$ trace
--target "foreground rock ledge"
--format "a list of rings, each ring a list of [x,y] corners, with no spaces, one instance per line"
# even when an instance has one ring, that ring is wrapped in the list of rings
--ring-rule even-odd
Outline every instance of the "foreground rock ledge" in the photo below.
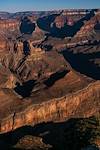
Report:
[[[76,117],[87,117],[100,113],[100,101],[99,103],[100,97],[100,81],[97,81],[90,84],[86,87],[72,94],[69,94],[63,97],[55,99],[50,99],[52,100],[42,102],[38,104],[34,104],[34,103],[28,106],[27,104],[25,108],[24,106],[24,109],[17,112],[16,111],[9,115],[9,112],[8,114],[5,118],[1,117],[0,122],[0,133],[5,133],[13,130],[17,128],[21,127],[25,125],[34,125],[42,122],[55,121],[53,122],[59,121],[63,121],[69,119],[67,118]],[[26,103],[26,101],[22,104]]]

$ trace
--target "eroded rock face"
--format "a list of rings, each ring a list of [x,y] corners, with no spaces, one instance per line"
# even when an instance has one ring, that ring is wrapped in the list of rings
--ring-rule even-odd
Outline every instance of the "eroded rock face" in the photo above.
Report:
[[[65,23],[67,22],[67,18],[64,16],[58,16],[57,18],[56,16],[55,23],[57,28],[61,28],[64,27]]]
[[[25,17],[25,14],[17,14],[9,19],[1,19],[0,32],[1,30],[0,41],[0,133],[4,133],[16,129],[25,125],[31,124],[35,125],[39,123],[51,121],[63,121],[69,118],[74,117],[88,117],[95,114],[99,113],[100,85],[99,79],[100,79],[99,72],[100,74],[100,64],[99,57],[100,49],[99,37],[96,32],[94,33],[93,31],[99,23],[99,13],[93,13],[96,11],[87,11],[83,10],[75,11],[69,11],[65,10],[67,11],[51,12],[39,14],[27,14]],[[94,38],[90,38],[90,33],[92,37],[95,37],[95,43],[93,39]]]
[[[19,22],[20,24],[19,20],[15,19],[4,19],[6,20],[2,19],[4,20],[0,20],[0,30],[5,31],[10,30],[8,31],[13,31],[18,29],[19,27]]]
[[[90,85],[84,89],[79,91],[74,94],[67,96],[62,97],[58,99],[54,99],[40,104],[34,104],[25,108],[24,109],[17,112],[17,111],[10,115],[4,121],[3,119],[1,123],[1,127],[0,131],[3,133],[4,132],[12,131],[10,130],[15,129],[24,125],[27,125],[33,123],[34,125],[45,121],[45,122],[52,121],[63,121],[71,117],[88,117],[93,115],[94,114],[98,114],[99,112],[99,107],[100,87],[100,83],[98,82],[97,82]]]
[[[9,48],[7,41],[5,38],[0,38],[0,52],[3,52],[8,50]]]
[[[73,26],[74,24],[74,20],[73,19],[68,17],[67,19],[67,16],[59,15],[61,16],[56,17],[55,22],[56,27],[58,28],[62,28],[66,25]]]
[[[100,18],[100,13],[97,14],[88,21],[87,22],[86,21],[84,25],[76,35],[76,37],[81,37],[88,36],[92,33],[90,32],[93,32],[96,25],[99,24]]]
[[[28,149],[32,150],[31,149],[39,150],[37,149],[45,150],[49,150],[47,149],[52,148],[52,146],[48,144],[45,144],[42,139],[42,138],[29,135],[27,136],[25,136],[21,139],[20,140],[15,146],[17,148],[23,148],[21,149],[25,148],[26,150]]]
[[[12,74],[9,70],[4,67],[3,66],[1,63],[0,70],[0,88],[7,88],[11,89],[15,87],[16,85],[15,86],[16,82],[16,76],[15,78],[14,74]]]

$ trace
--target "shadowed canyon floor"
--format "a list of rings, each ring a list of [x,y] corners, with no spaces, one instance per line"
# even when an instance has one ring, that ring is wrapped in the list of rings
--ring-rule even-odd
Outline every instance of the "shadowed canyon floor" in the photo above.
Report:
[[[62,150],[60,149],[69,150],[75,150],[100,149],[100,126],[99,122],[100,118],[100,9],[88,10],[81,9],[83,10],[68,10],[45,12],[23,12],[10,14],[8,13],[0,14],[0,146],[3,146],[3,149],[41,149]]]
[[[3,135],[0,135],[0,145],[4,150],[9,149],[13,150],[22,149],[26,149],[41,150],[39,149],[48,150],[59,150],[63,149],[72,150],[78,150],[87,148],[87,147],[92,149],[99,150],[100,142],[99,135],[100,137],[100,122],[99,117],[95,116],[97,117],[83,118],[78,119],[76,118],[69,119],[68,121],[59,123],[55,123],[51,122],[39,124],[33,127],[31,126],[26,126],[15,130],[15,131],[7,133]],[[6,146],[5,144],[4,142],[6,142]],[[91,148],[90,146],[91,144]]]

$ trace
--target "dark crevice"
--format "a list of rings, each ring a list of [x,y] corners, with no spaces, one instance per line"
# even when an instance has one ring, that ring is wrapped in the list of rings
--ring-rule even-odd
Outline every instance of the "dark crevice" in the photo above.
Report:
[[[100,80],[100,67],[93,62],[89,60],[91,59],[100,58],[100,52],[90,53],[91,54],[76,53],[78,54],[71,52],[73,51],[71,51],[67,49],[68,50],[63,50],[65,51],[61,52],[63,55],[66,61],[67,61],[71,64],[72,68],[79,72],[83,74],[85,74],[85,75],[97,80]]]
[[[53,15],[45,16],[43,17],[38,19],[37,22],[37,24],[39,27],[40,28],[43,30],[50,32],[51,27],[50,26],[53,21],[54,23],[55,18],[60,15],[56,14],[51,14]]]
[[[19,67],[20,68],[22,66],[25,61],[27,57],[27,55],[25,55],[18,63],[16,69],[15,68],[15,73],[17,73]]]
[[[22,20],[20,27],[20,30],[23,35],[23,33],[26,34],[32,34],[32,33],[35,29],[35,23],[33,23],[27,18],[29,17],[24,17]]]
[[[64,71],[58,72],[57,72],[53,74],[45,81],[44,80],[44,85],[45,83],[47,87],[49,87],[53,85],[56,81],[64,77],[69,71],[65,70]]]
[[[100,23],[97,23],[94,28],[94,29],[96,32],[100,32]]]
[[[18,83],[16,83],[16,87],[14,88],[15,92],[22,96],[23,98],[28,97],[30,96],[33,89],[35,85],[35,80],[30,80],[26,82],[25,82],[21,85]]]
[[[14,129],[15,119],[16,113],[14,111],[13,118],[12,129],[13,130]]]
[[[30,53],[30,47],[28,42],[26,41],[24,41],[23,44],[23,51],[25,56],[29,55]]]
[[[49,44],[50,45],[44,45],[44,47],[43,47],[45,51],[52,51],[50,50],[54,47],[53,46]]]

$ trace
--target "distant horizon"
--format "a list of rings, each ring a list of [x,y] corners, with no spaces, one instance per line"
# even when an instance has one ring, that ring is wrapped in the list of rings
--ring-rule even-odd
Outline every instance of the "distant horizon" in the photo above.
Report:
[[[0,2],[0,12],[5,12],[12,13],[21,12],[38,11],[53,11],[57,10],[72,9],[99,9],[100,7],[100,0],[84,0],[84,2],[80,0],[12,0],[14,1],[8,0],[4,0]]]
[[[96,10],[95,9],[99,10],[100,8],[66,8],[62,9],[58,9],[44,10],[29,10],[17,11],[13,12],[5,11],[1,10],[3,11],[0,10],[0,13],[18,13],[31,12],[48,12],[52,11],[50,12],[55,11],[68,10],[94,10],[92,9]]]

